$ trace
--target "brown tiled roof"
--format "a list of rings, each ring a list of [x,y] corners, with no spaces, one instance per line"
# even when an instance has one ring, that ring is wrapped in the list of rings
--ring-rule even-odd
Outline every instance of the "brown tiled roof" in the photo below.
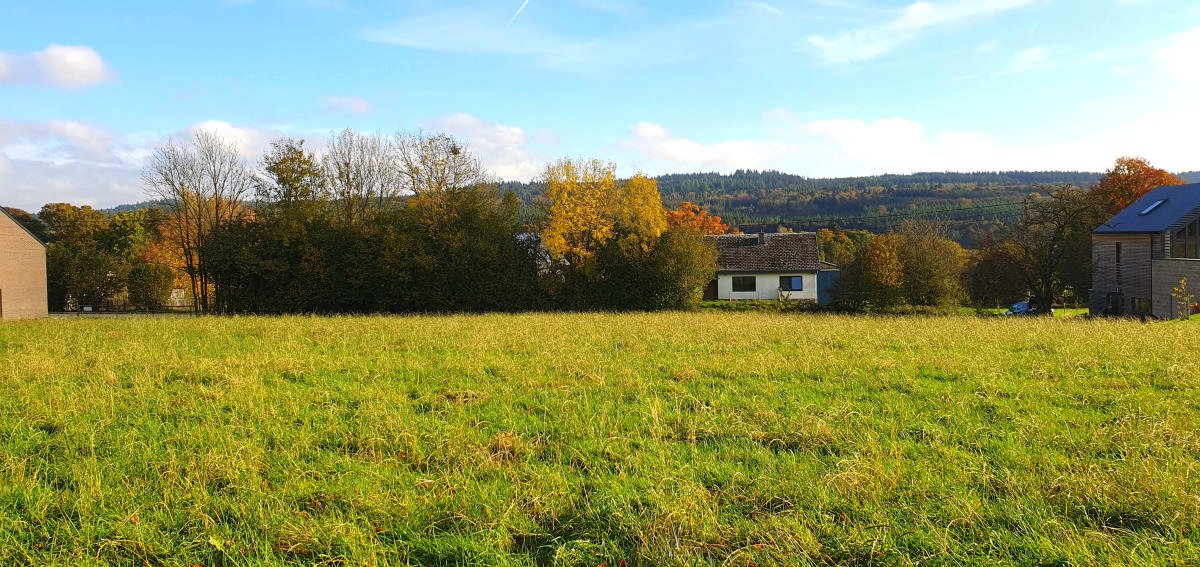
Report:
[[[718,255],[718,272],[765,272],[776,273],[799,272],[816,272],[820,267],[817,237],[814,232],[784,233],[729,235],[717,235],[705,237],[715,243]]]

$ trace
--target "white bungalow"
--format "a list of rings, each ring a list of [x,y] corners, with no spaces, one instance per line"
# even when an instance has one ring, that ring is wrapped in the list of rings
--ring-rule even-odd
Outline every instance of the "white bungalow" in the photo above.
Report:
[[[829,290],[838,275],[836,266],[820,261],[817,234],[810,232],[797,233],[717,235],[706,237],[716,245],[718,256],[717,277],[705,290],[704,299],[737,300],[805,300],[822,304],[829,303]]]

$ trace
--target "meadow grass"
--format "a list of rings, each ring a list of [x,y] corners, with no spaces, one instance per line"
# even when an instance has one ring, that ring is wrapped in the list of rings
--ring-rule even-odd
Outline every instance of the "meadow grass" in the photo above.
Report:
[[[45,320],[0,325],[0,564],[260,565],[265,564],[685,565],[928,564],[1195,564],[1200,562],[1200,324],[1040,318],[885,318],[759,313]]]

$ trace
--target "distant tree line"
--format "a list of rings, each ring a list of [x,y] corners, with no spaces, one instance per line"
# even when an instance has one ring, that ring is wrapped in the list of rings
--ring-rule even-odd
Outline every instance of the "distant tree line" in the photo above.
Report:
[[[534,222],[522,218],[520,200],[512,191],[503,191],[462,143],[445,134],[367,135],[347,130],[336,135],[321,156],[306,149],[302,140],[276,140],[255,169],[241,163],[235,148],[204,132],[187,144],[169,144],[157,150],[144,173],[151,195],[166,208],[171,230],[166,232],[177,247],[199,311],[222,313],[295,313],[440,312],[545,309],[665,309],[694,307],[715,269],[714,251],[701,237],[702,226],[668,219],[655,182],[643,176],[618,181],[611,162],[561,160],[547,166],[541,203],[545,210]],[[687,210],[674,216],[696,220],[695,211]]]

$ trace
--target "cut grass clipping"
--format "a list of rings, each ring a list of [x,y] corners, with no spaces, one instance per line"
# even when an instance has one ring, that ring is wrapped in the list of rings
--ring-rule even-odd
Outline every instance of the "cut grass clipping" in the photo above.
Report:
[[[1195,564],[1200,562],[1200,369],[1197,324],[1039,319],[880,318],[754,313],[698,314],[52,320],[0,325],[0,564],[251,564],[702,565],[977,563],[1056,564]]]

